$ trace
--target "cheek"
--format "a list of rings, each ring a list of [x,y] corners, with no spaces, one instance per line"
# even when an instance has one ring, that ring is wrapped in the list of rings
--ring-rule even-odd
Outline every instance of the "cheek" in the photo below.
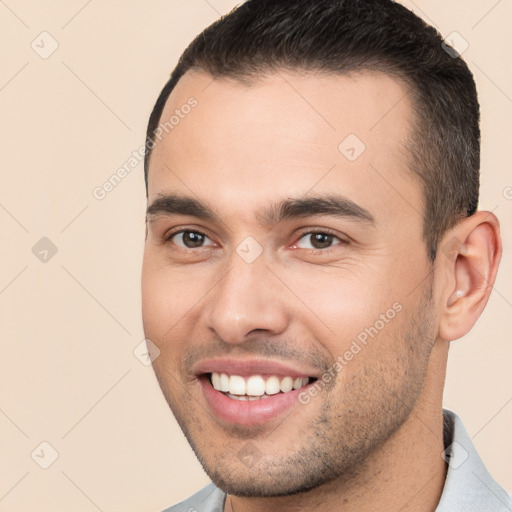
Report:
[[[147,337],[152,337],[164,345],[170,340],[180,339],[177,333],[189,326],[194,325],[200,310],[202,302],[207,294],[210,281],[204,273],[177,268],[173,268],[154,255],[148,253],[144,258],[142,273],[142,310],[144,329]]]
[[[180,356],[184,349],[183,341],[189,338],[183,332],[189,306],[183,298],[182,290],[169,277],[166,272],[152,269],[145,262],[142,278],[142,311],[144,335],[156,345],[160,351],[159,356],[153,362],[153,368],[163,391],[168,401],[172,400],[174,394],[169,391],[169,371],[174,375],[179,365]]]
[[[392,308],[398,294],[382,276],[387,275],[384,271],[378,272],[364,268],[357,268],[355,265],[351,268],[331,269],[327,272],[311,271],[302,279],[295,282],[293,289],[298,299],[295,314],[299,320],[308,322],[308,328],[316,338],[330,344],[329,350],[334,357],[343,352],[358,335],[378,323],[377,328],[384,322],[386,326],[396,317],[396,310]]]
[[[164,266],[158,263],[155,258],[145,255],[142,273],[142,312],[144,328],[146,336],[151,339],[152,337],[161,342],[171,327],[177,323],[179,318],[184,316],[186,311],[186,301],[183,296],[185,289]]]

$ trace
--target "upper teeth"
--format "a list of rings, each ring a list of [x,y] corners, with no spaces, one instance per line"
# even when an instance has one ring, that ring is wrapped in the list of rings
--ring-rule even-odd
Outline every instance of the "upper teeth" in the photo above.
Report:
[[[293,389],[297,389],[309,383],[309,377],[301,378],[285,377],[280,379],[276,376],[272,376],[266,379],[259,375],[254,375],[247,378],[242,376],[234,375],[229,376],[224,373],[217,373],[213,372],[211,375],[211,381],[214,388],[219,391],[238,395],[261,396],[265,394],[270,395],[276,394],[280,392],[288,392]]]

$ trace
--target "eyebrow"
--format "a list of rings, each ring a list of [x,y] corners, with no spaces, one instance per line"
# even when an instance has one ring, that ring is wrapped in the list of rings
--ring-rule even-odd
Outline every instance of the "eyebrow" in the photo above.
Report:
[[[167,215],[182,215],[193,216],[205,220],[220,221],[220,219],[208,205],[194,198],[171,194],[158,195],[148,207],[146,211],[146,217],[152,217],[160,214]]]
[[[369,211],[344,196],[336,195],[324,195],[320,196],[298,199],[291,198],[272,204],[256,214],[258,220],[262,225],[273,226],[285,220],[325,215],[351,219],[360,222],[370,225],[375,225],[375,220]],[[209,205],[194,198],[171,194],[157,196],[149,206],[146,211],[147,218],[158,215],[183,215],[192,216],[200,219],[221,222],[219,217]]]
[[[262,224],[269,225],[273,225],[283,221],[291,219],[325,215],[351,219],[372,225],[375,225],[375,220],[371,213],[351,200],[343,196],[337,195],[329,195],[325,196],[321,196],[298,199],[291,198],[270,206],[261,212],[256,214]]]

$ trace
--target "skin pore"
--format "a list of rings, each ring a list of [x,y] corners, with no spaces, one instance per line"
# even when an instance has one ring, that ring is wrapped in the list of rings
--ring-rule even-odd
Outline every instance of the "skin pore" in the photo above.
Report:
[[[462,221],[441,239],[440,248],[454,238],[460,242],[449,257],[440,255],[433,266],[422,238],[424,202],[420,185],[408,169],[406,145],[414,111],[402,85],[386,75],[370,72],[347,75],[301,74],[282,70],[247,86],[230,79],[215,79],[203,71],[187,71],[170,96],[161,119],[166,120],[191,97],[197,98],[197,107],[156,144],[150,161],[147,228],[142,280],[144,331],[162,353],[152,364],[165,397],[206,472],[218,486],[229,493],[226,511],[379,510],[434,511],[442,491],[445,475],[441,404],[449,340],[457,339],[470,329],[485,305],[493,283],[501,251],[497,219],[484,211]],[[377,322],[396,303],[401,308],[307,404],[296,403],[285,414],[256,425],[232,424],[217,417],[206,400],[194,369],[205,359],[217,357],[279,361],[320,379],[343,356],[360,333]],[[351,162],[338,147],[352,133],[366,146],[363,152]],[[250,264],[236,250],[249,236],[262,251]],[[248,466],[239,455],[249,448],[258,454],[256,463]]]

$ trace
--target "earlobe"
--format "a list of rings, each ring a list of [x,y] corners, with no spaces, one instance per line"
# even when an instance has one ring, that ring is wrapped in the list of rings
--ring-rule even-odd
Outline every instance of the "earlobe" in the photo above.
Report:
[[[464,336],[473,326],[486,305],[494,284],[502,250],[498,219],[491,212],[477,212],[472,216],[460,221],[450,232],[446,234],[438,257],[442,258],[441,264],[445,271],[444,291],[441,301],[439,336],[443,339],[450,341]]]

